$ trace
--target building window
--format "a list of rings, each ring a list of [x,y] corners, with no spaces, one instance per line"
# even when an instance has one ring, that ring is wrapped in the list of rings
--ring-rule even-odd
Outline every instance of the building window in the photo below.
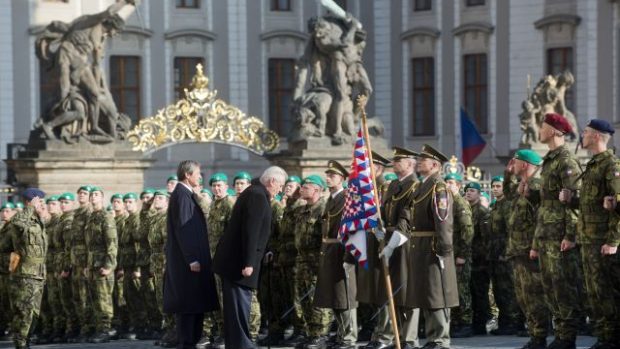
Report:
[[[564,47],[560,48],[547,49],[547,74],[556,75],[566,71],[568,71],[574,74],[573,55],[573,51],[572,47]],[[565,98],[565,104],[569,111],[574,111],[575,103],[575,84],[573,84],[571,88],[566,91]]]
[[[466,0],[466,6],[470,7],[479,6],[484,6],[485,4],[485,0]]]
[[[488,85],[487,58],[487,54],[473,54],[464,56],[464,107],[476,125],[479,131],[484,134],[488,133]]]
[[[184,89],[187,88],[189,89],[192,79],[196,72],[196,65],[201,63],[204,67],[204,59],[201,57],[174,57],[174,84],[175,102],[185,97]]]
[[[290,131],[292,119],[290,109],[293,99],[293,92],[295,84],[295,59],[269,59],[268,65],[269,83],[269,110],[270,128],[282,136],[286,135]]]
[[[141,73],[140,68],[140,57],[136,56],[110,56],[110,89],[117,107],[119,111],[129,116],[134,123],[140,120],[141,115],[140,93],[141,89],[140,84]]]
[[[176,8],[191,8],[195,9],[200,8],[200,0],[176,0]]]
[[[60,96],[59,91],[60,93],[59,77],[58,68],[48,69],[47,64],[40,64],[39,68],[40,90],[39,88],[40,104],[40,113],[43,115],[47,113],[59,100]]]
[[[432,0],[414,0],[414,11],[418,12],[419,11],[428,11],[432,10]]]
[[[434,58],[429,57],[417,58],[412,59],[413,86],[412,93],[413,113],[412,136],[431,136],[435,134],[435,110],[434,77]]]
[[[291,0],[271,0],[271,11],[291,11]]]

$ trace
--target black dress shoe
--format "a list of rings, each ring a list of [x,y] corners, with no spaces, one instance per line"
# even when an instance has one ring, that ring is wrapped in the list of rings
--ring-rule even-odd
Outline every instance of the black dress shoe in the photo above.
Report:
[[[225,342],[223,337],[218,336],[213,339],[213,341],[207,347],[207,348],[212,349],[224,349],[225,347]]]
[[[434,342],[428,342],[421,348],[424,349],[450,349],[447,347],[445,347],[438,343]]]
[[[531,338],[529,342],[524,345],[521,349],[544,349],[547,347],[546,344],[546,338]]]
[[[389,345],[381,343],[380,341],[370,341],[366,346],[359,348],[362,349],[384,349],[389,347]]]
[[[576,349],[576,345],[574,340],[572,341],[560,339],[556,337],[552,343],[546,348],[551,349]]]
[[[327,338],[325,337],[312,337],[304,344],[303,348],[306,349],[326,349],[327,345],[326,344]]]

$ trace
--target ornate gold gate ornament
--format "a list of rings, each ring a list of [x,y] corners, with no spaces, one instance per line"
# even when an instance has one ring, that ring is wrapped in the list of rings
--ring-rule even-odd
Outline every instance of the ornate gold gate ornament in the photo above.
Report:
[[[261,120],[253,116],[248,116],[240,110],[220,99],[216,99],[217,91],[208,89],[209,80],[203,73],[203,66],[199,63],[196,67],[196,75],[192,78],[191,90],[184,89],[186,97],[175,104],[158,111],[156,115],[142,120],[128,133],[127,138],[132,144],[134,150],[150,153],[167,146],[180,143],[205,142],[213,142],[239,146],[260,155],[275,150],[279,144],[279,137],[275,132],[267,128]]]

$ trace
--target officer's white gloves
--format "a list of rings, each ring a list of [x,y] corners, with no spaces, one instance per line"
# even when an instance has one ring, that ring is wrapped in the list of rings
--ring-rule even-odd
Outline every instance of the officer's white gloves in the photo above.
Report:
[[[408,241],[408,238],[398,230],[395,230],[387,244],[380,253],[379,257],[384,259],[387,266],[389,264],[389,260],[393,253],[395,249],[399,247]]]
[[[375,231],[375,235],[376,239],[380,242],[381,241],[385,238],[385,229],[381,228],[383,229],[376,229]]]

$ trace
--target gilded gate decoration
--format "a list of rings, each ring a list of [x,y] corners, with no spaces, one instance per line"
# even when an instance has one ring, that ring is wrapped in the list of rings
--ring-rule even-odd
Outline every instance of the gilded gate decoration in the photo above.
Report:
[[[150,153],[167,146],[182,143],[200,143],[211,142],[222,143],[241,147],[259,155],[276,150],[279,145],[279,137],[275,132],[267,128],[259,118],[252,116],[248,116],[240,110],[220,99],[216,99],[217,91],[208,89],[209,80],[203,73],[203,66],[198,64],[189,90],[185,89],[185,98],[161,110],[154,116],[142,120],[128,133],[127,138],[132,145],[134,150]]]

